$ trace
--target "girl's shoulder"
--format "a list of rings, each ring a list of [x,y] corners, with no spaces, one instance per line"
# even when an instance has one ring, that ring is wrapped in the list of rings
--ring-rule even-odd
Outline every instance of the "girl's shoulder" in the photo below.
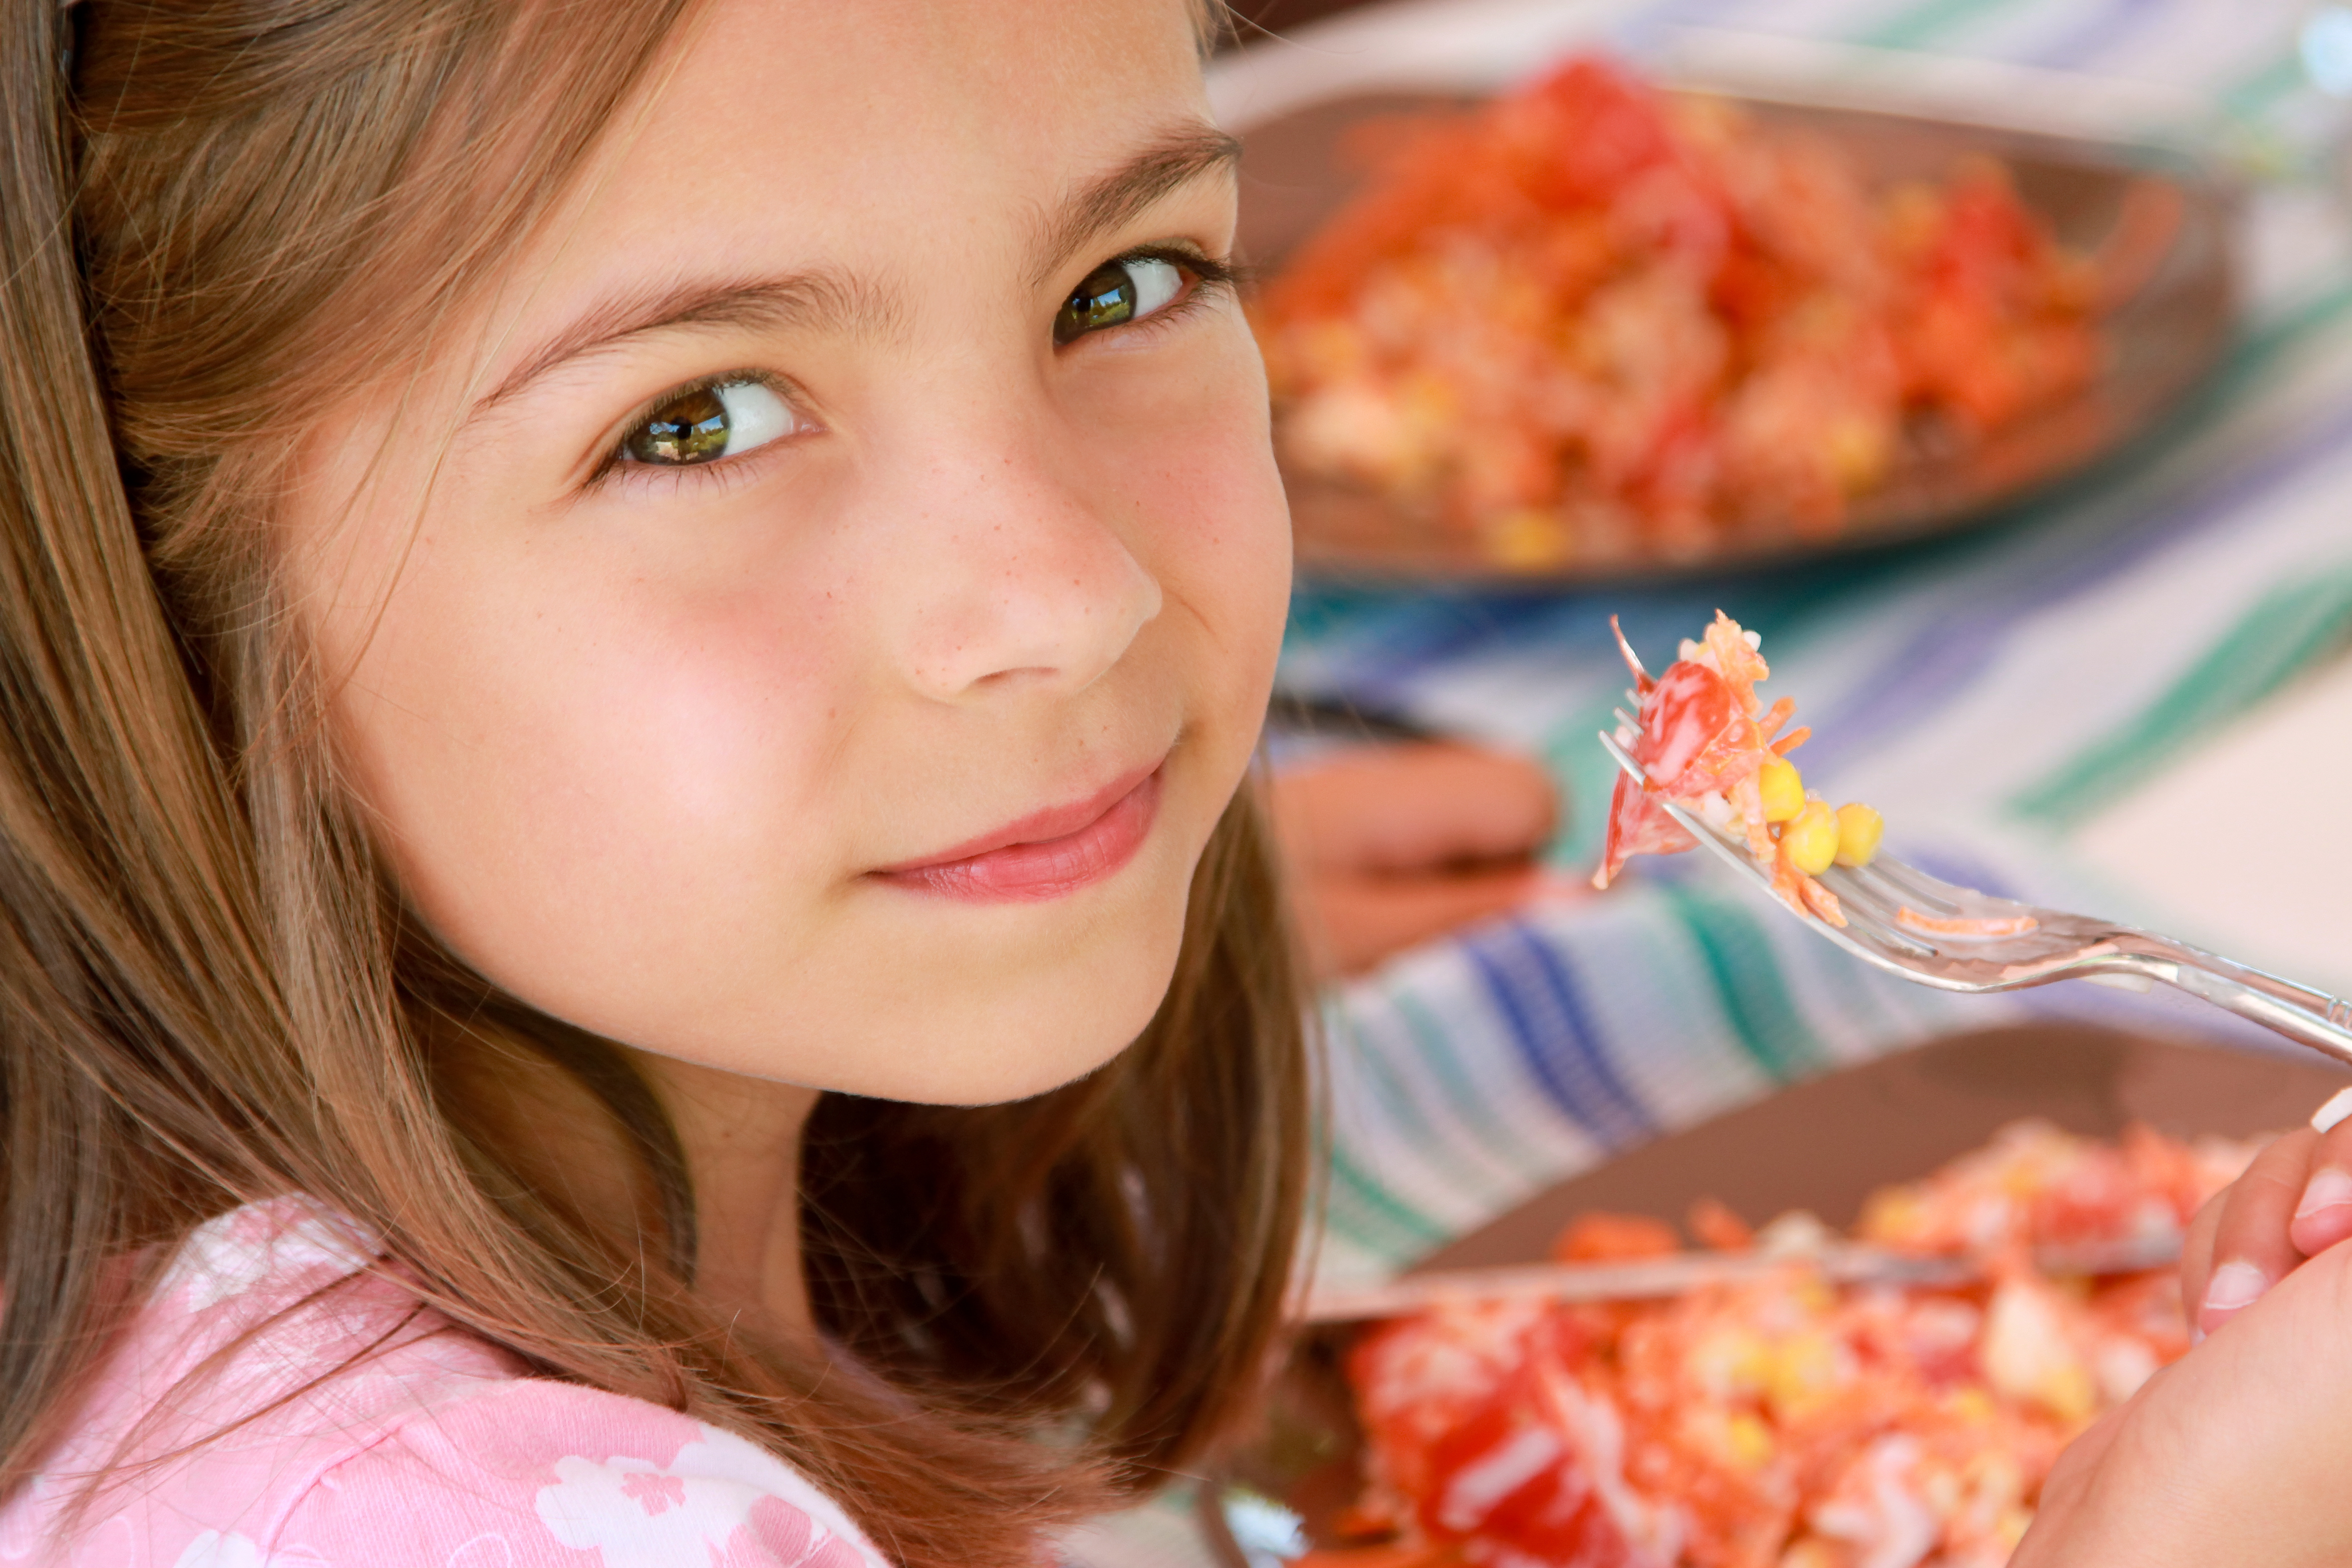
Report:
[[[705,1562],[734,1568],[880,1568],[882,1561],[834,1503],[777,1458],[740,1437],[640,1399],[530,1376],[511,1357],[425,1310],[392,1276],[364,1269],[374,1251],[363,1232],[318,1205],[291,1197],[224,1215],[190,1236],[121,1339],[79,1420],[38,1478],[0,1510],[0,1558],[101,1568],[336,1568],[342,1564],[416,1564],[423,1568],[656,1568]],[[111,1469],[77,1514],[84,1475]]]

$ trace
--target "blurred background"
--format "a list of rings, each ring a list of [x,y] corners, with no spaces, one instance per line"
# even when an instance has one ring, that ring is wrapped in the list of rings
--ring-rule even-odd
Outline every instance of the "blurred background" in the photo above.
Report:
[[[1801,1082],[1959,1033],[2011,1026],[2092,1026],[2265,1056],[2294,1048],[2177,995],[2065,984],[1994,997],[1949,996],[1873,973],[1697,855],[1649,859],[1608,892],[1589,892],[1615,768],[1595,741],[1623,696],[1612,616],[1654,671],[1720,609],[1753,631],[1812,739],[1801,755],[1807,783],[1883,813],[1889,851],[1958,883],[2143,924],[2341,994],[2352,973],[2352,8],[2262,0],[1236,0],[1241,38],[1211,67],[1216,112],[1245,142],[1244,243],[1262,274],[1255,317],[1274,367],[1281,448],[1298,513],[1302,570],[1281,678],[1276,763],[1291,770],[1408,736],[1444,736],[1537,762],[1558,790],[1559,823],[1516,909],[1353,963],[1326,991],[1332,1112],[1321,1281],[1381,1279],[1576,1174]],[[1733,148],[1785,135],[1793,163],[1727,197],[1751,227],[1785,224],[1783,296],[1875,300],[1868,331],[1823,305],[1803,349],[1717,289],[1694,307],[1712,343],[1705,427],[1619,462],[1547,362],[1487,374],[1530,331],[1590,344],[1604,334],[1596,294],[1531,305],[1475,247],[1406,264],[1404,232],[1439,209],[1475,230],[1483,164],[1457,147],[1458,179],[1413,171],[1413,127],[1541,80],[1580,55],[1638,81],[1735,106],[1695,132]],[[2039,291],[1958,351],[2021,370],[2000,390],[1933,358],[1955,306],[1934,292],[1966,238],[1885,240],[1963,210],[1967,171],[1990,157],[2024,226],[2001,263]],[[1096,1568],[1201,1562],[1171,1505],[1073,1545]],[[1580,350],[1604,414],[1651,384]],[[1849,278],[1840,223],[1910,256]],[[1609,254],[1683,245],[1700,218],[1668,215]],[[1772,385],[1816,388],[1765,417],[1736,401],[1802,358]],[[1642,345],[1685,329],[1655,300],[1626,331]],[[1348,218],[1346,200],[1387,180],[1394,211]],[[1835,426],[1881,380],[1886,398]]]

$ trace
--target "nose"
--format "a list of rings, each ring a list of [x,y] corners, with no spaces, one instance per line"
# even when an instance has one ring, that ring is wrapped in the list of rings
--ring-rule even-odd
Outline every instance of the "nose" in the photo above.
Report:
[[[1009,688],[1082,690],[1114,667],[1163,605],[1160,586],[1107,519],[1035,444],[999,430],[992,440],[977,440],[962,458],[935,448],[923,467],[922,494],[905,497],[913,526],[901,532],[902,560],[889,570],[898,584],[900,662],[909,682],[927,698],[951,702]]]

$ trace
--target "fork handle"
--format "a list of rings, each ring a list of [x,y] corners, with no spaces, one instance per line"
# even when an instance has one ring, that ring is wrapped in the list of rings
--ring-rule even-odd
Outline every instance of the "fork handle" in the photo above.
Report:
[[[2119,932],[2116,939],[2125,959],[2111,969],[2147,975],[2217,1005],[2352,1068],[2352,1003],[2154,932]]]

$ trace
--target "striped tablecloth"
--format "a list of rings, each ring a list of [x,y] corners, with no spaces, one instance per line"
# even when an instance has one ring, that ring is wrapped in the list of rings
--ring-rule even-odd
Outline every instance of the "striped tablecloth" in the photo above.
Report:
[[[1774,679],[1816,733],[1803,757],[1808,781],[1884,811],[1893,850],[1956,879],[2219,941],[2229,929],[2214,909],[2165,909],[2073,852],[2074,837],[2107,805],[2344,647],[2352,632],[2352,228],[2335,146],[2345,108],[2311,87],[2297,45],[2311,5],[2262,0],[1402,0],[1259,44],[1219,69],[1215,101],[1231,123],[1391,69],[1501,82],[1580,42],[1607,46],[1660,68],[1809,70],[1916,85],[1943,111],[1977,107],[1990,120],[2071,116],[2070,128],[2176,139],[2219,151],[2254,182],[2243,233],[2249,298],[2243,330],[2215,384],[2135,452],[1994,528],[1905,554],[1678,586],[1547,596],[1300,588],[1283,670],[1285,687],[1533,751],[1549,761],[1573,804],[1557,861],[1579,874],[1594,862],[1612,766],[1594,741],[1625,683],[1606,624],[1615,612],[1654,669],[1719,606],[1761,635]],[[1654,862],[1603,896],[1562,900],[1409,955],[1326,999],[1331,1060],[1328,1206],[1317,1266],[1326,1279],[1380,1275],[1612,1152],[1737,1106],[1794,1079],[1949,1032],[2058,1012],[2263,1045],[2216,1013],[2074,983],[2000,998],[1957,998],[1878,976],[1696,856]],[[1088,1532],[1074,1550],[1094,1568],[1170,1568],[1203,1562],[1171,1505]],[[2352,910],[2347,910],[2344,973],[2305,979],[2352,982]]]

